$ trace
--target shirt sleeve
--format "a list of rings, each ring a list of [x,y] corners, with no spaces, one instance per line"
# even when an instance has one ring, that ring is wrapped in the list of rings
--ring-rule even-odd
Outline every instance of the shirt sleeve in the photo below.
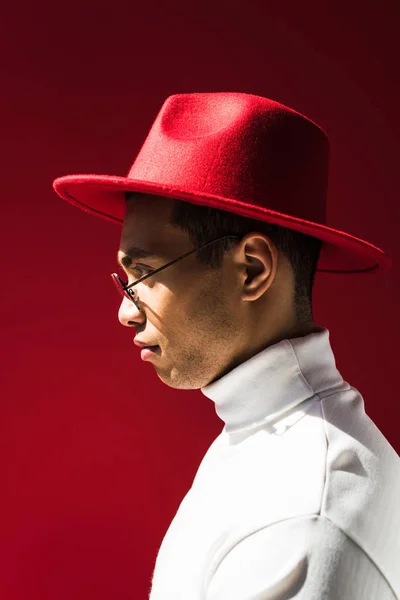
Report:
[[[206,600],[318,600],[322,599],[327,600],[396,600],[396,596],[380,571],[363,550],[332,522],[317,514],[285,520],[266,527],[246,537],[231,549],[219,564],[211,577],[207,590]]]

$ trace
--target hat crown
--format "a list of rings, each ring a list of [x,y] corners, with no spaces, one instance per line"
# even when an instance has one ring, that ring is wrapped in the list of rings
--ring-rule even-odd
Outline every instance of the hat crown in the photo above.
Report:
[[[217,134],[230,127],[234,126],[245,115],[249,102],[249,95],[230,93],[215,93],[213,94],[198,94],[176,95],[170,96],[165,102],[159,114],[161,131],[168,137],[185,140],[196,139]]]
[[[162,106],[137,157],[130,170],[128,178],[161,184],[200,195],[209,195],[236,200],[300,218],[324,224],[326,219],[325,208],[328,179],[329,147],[328,138],[321,128],[305,116],[273,100],[249,94],[229,92],[178,94],[168,97]]]

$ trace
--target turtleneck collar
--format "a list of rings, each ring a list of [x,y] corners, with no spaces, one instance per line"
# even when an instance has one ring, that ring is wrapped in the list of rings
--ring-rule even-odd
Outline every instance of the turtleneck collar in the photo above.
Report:
[[[285,417],[301,404],[312,400],[320,392],[342,384],[343,380],[336,366],[335,358],[329,340],[329,330],[323,327],[316,327],[314,332],[305,336],[282,340],[262,350],[217,380],[201,388],[203,394],[215,402],[216,414],[224,421],[226,433],[236,433],[274,421],[281,416]]]

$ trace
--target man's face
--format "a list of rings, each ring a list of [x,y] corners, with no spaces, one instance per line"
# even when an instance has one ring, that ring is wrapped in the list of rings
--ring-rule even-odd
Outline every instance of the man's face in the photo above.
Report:
[[[159,345],[158,350],[149,359],[161,380],[170,387],[182,389],[198,389],[223,375],[237,364],[240,352],[246,345],[241,317],[237,310],[239,295],[238,283],[233,269],[223,268],[216,270],[199,264],[195,252],[135,286],[141,312],[126,298],[122,300],[118,316],[121,324],[135,328],[131,335],[147,345]],[[132,267],[137,267],[151,271],[193,249],[188,234],[169,224],[169,216],[175,200],[147,195],[138,196],[127,202],[118,255],[120,261],[130,247],[135,246],[152,252],[161,258],[140,258],[132,261]],[[140,278],[140,273],[133,274],[125,267],[125,278],[131,283]]]

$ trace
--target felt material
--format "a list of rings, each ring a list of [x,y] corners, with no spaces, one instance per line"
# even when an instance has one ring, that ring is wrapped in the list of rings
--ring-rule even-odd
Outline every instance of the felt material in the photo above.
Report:
[[[125,207],[124,191],[136,191],[175,198],[236,213],[240,215],[274,223],[317,237],[323,241],[317,271],[348,273],[367,273],[390,270],[392,259],[380,249],[366,241],[326,225],[326,198],[329,162],[329,141],[324,131],[310,119],[292,109],[270,99],[246,93],[218,92],[171,95],[165,100],[127,176],[123,177],[104,175],[71,175],[58,178],[53,182],[54,189],[63,198],[84,210],[119,224],[123,222]]]

